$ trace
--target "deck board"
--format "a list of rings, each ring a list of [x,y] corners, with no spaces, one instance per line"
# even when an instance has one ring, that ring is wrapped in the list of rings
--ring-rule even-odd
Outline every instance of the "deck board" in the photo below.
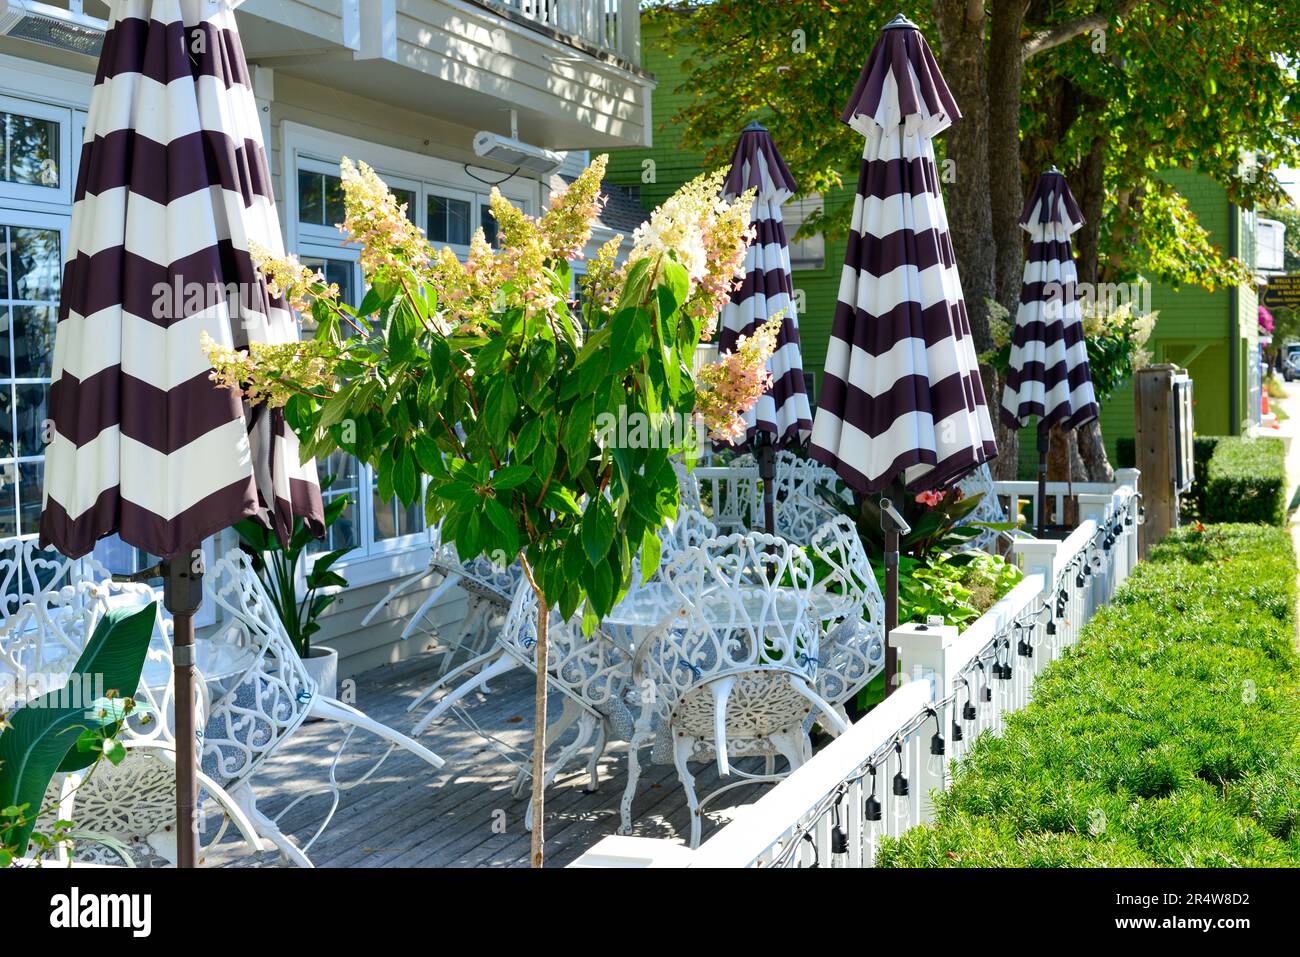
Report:
[[[394,750],[368,782],[344,792],[333,821],[307,853],[317,867],[519,867],[528,865],[530,836],[524,827],[525,799],[510,794],[519,762],[525,761],[531,747],[533,674],[521,668],[495,679],[490,693],[474,695],[464,703],[466,713],[485,731],[516,751],[508,756],[451,713],[424,732],[419,741],[447,761],[438,771],[403,750]],[[613,741],[600,762],[600,788],[588,794],[587,751],[580,753],[548,790],[546,809],[547,866],[564,866],[617,828],[627,762],[625,744]],[[306,725],[259,771],[255,787],[259,809],[273,818],[300,796],[325,783],[342,734],[337,724],[319,722]],[[436,677],[441,655],[427,652],[404,661],[374,669],[355,680],[355,705],[380,722],[407,733],[430,705],[408,714],[406,708]],[[635,835],[685,841],[689,834],[689,812],[674,770],[671,766],[643,766],[635,805]],[[369,768],[388,746],[372,735],[357,732],[338,765],[339,780],[351,780]],[[327,796],[308,798],[285,814],[279,826],[301,843],[309,838],[328,808]],[[246,855],[230,837],[209,854],[209,863],[226,866],[284,866],[278,854]],[[706,813],[705,836],[729,818],[734,807],[755,800],[763,789],[756,784],[731,791]],[[705,795],[718,784],[715,768],[699,768],[696,788]],[[552,695],[550,721],[558,716],[561,703]]]

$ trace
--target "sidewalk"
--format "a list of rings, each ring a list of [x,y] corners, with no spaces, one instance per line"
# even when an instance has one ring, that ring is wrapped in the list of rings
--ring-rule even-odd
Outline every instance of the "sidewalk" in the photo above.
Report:
[[[1292,501],[1300,482],[1300,382],[1284,383],[1287,394],[1285,399],[1276,401],[1275,404],[1284,407],[1290,418],[1281,422],[1276,430],[1268,430],[1264,434],[1273,434],[1283,439],[1287,444],[1286,470],[1287,480],[1288,504]],[[1300,554],[1300,510],[1290,516],[1289,528],[1294,549]],[[1296,646],[1300,649],[1300,625],[1297,626]]]

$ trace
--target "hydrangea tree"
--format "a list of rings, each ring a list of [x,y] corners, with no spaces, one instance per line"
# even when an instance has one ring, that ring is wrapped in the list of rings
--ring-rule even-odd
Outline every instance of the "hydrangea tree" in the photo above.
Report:
[[[573,260],[581,256],[601,207],[602,156],[536,218],[525,215],[494,190],[489,204],[498,224],[499,249],[477,232],[463,262],[449,248],[433,249],[373,170],[343,161],[346,219],[340,228],[361,247],[360,263],[370,290],[358,308],[338,301],[338,291],[294,260],[257,256],[278,291],[316,322],[315,339],[287,345],[254,345],[248,353],[209,344],[216,381],[280,408],[301,439],[304,457],[344,450],[374,467],[380,498],[424,499],[425,514],[466,561],[480,554],[515,556],[538,600],[532,855],[535,867],[542,863],[543,823],[541,786],[545,746],[547,623],[552,609],[567,618],[580,613],[589,632],[630,587],[634,555],[647,578],[659,567],[659,529],[678,512],[678,485],[670,456],[693,456],[696,415],[717,438],[734,435],[734,421],[755,401],[773,338],[765,331],[698,379],[693,368],[697,345],[712,336],[718,313],[742,273],[752,193],[729,203],[718,198],[725,170],[699,177],[665,202],[635,234],[626,264],[615,263],[622,236],[607,242],[585,272],[580,311],[569,300]],[[610,416],[645,421],[644,435],[677,439],[620,445],[597,423]]]

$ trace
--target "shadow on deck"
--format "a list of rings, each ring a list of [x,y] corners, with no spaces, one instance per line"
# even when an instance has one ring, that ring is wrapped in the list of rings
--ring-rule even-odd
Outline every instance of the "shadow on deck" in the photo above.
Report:
[[[403,750],[395,750],[368,781],[344,792],[333,821],[307,853],[317,867],[520,867],[528,865],[530,836],[523,826],[526,801],[511,794],[518,767],[526,764],[531,749],[533,673],[520,669],[494,680],[490,694],[477,694],[464,702],[464,715],[496,741],[490,742],[452,713],[445,716],[421,736],[420,742],[447,761],[438,772]],[[626,778],[626,747],[614,741],[600,762],[600,790],[587,793],[586,752],[580,754],[546,792],[546,866],[565,866],[619,826],[618,808]],[[344,733],[330,723],[307,724],[256,776],[259,809],[274,818],[296,798],[322,785]],[[430,705],[408,714],[405,708],[435,679],[441,655],[428,652],[411,660],[371,670],[357,678],[355,706],[399,731],[408,732]],[[634,834],[687,842],[690,814],[672,766],[644,766],[634,807]],[[305,800],[286,814],[280,827],[301,843],[309,838],[330,806],[327,792]],[[365,773],[386,748],[374,736],[358,735],[350,742],[338,771],[339,781],[350,781]],[[735,788],[706,809],[704,839],[733,816],[736,806],[752,802],[762,793],[762,785]],[[209,855],[208,865],[278,866],[284,863],[276,853],[249,857],[228,840]],[[697,772],[698,791],[705,796],[718,785],[716,768],[711,765]],[[551,694],[551,721],[558,715],[561,703]]]

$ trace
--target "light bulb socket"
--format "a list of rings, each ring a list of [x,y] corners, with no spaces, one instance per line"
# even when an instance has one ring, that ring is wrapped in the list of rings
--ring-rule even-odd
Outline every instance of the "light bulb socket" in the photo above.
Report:
[[[964,733],[959,722],[954,718],[951,728],[951,736],[954,741],[961,741],[964,737]]]
[[[832,828],[831,837],[831,852],[835,854],[848,854],[848,837],[846,832],[841,825],[836,825]]]
[[[977,711],[973,702],[968,700],[963,707],[962,714],[963,719],[967,721],[974,721],[977,716]]]
[[[893,795],[902,797],[909,795],[909,784],[908,780],[901,770],[893,776],[892,785],[892,791]]]
[[[882,818],[882,806],[880,801],[872,794],[867,797],[864,803],[863,814],[865,820],[870,821],[880,821]]]
[[[930,755],[945,755],[945,740],[941,734],[937,732],[932,737],[930,743]]]

